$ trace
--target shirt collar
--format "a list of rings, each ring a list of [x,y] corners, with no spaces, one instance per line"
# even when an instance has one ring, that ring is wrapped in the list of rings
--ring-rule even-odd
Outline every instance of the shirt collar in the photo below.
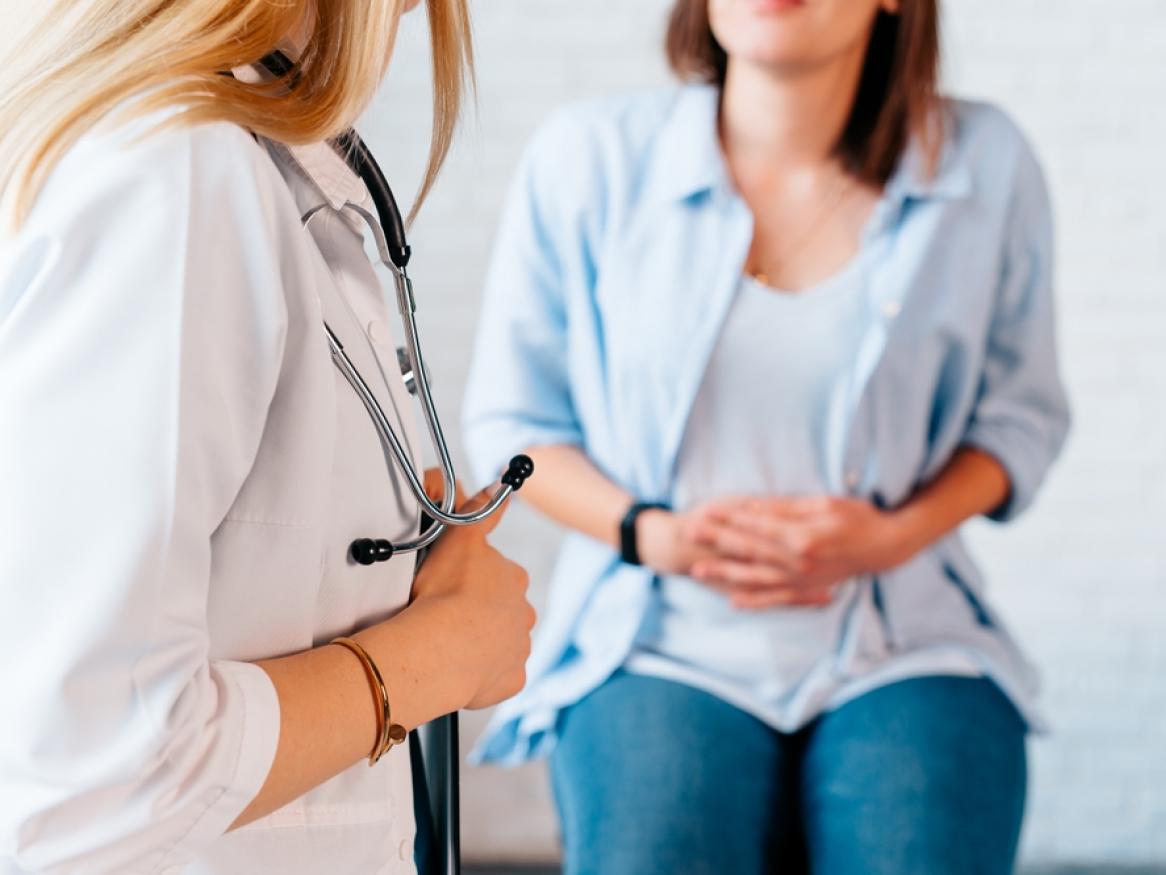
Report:
[[[306,180],[321,200],[309,206],[316,207],[325,204],[338,211],[342,210],[347,202],[368,208],[372,200],[363,182],[348,166],[345,160],[330,143],[320,142],[304,145],[289,145],[268,140],[269,147],[287,164]],[[261,82],[265,73],[256,65],[246,65],[232,71],[234,76],[244,82]]]
[[[926,154],[918,140],[913,137],[887,185],[888,193],[897,194],[904,199],[959,199],[969,196],[972,191],[972,175],[969,167],[956,150],[958,133],[953,116],[945,105],[941,109],[942,144],[934,172],[929,172]]]
[[[719,89],[713,85],[695,84],[682,87],[664,124],[657,147],[659,157],[655,167],[654,188],[666,199],[681,201],[707,193],[732,192],[733,188],[719,140],[718,125]],[[956,132],[949,113],[944,113],[943,145],[935,173],[928,174],[925,155],[918,142],[912,140],[886,187],[887,200],[898,201],[909,199],[956,199],[968,196],[973,188],[969,168],[959,160],[954,145]]]
[[[665,121],[656,145],[657,159],[653,164],[654,188],[664,199],[682,201],[713,190],[731,188],[731,182],[721,149],[718,134],[719,89],[712,85],[686,85],[679,92]]]
[[[339,212],[349,203],[368,208],[371,204],[371,199],[363,182],[348,166],[346,162],[330,143],[323,142],[304,145],[290,145],[273,142],[272,147],[313,186],[312,187],[321,198],[320,204],[326,204]]]

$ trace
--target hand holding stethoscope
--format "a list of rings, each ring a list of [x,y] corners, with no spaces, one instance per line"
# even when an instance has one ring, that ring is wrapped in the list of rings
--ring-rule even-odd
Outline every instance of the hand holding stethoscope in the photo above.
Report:
[[[417,538],[395,544],[384,538],[359,538],[350,547],[350,555],[360,564],[368,565],[387,560],[394,555],[418,551],[434,543],[447,526],[472,526],[493,516],[512,493],[518,490],[533,472],[533,462],[525,455],[514,456],[501,477],[501,485],[485,506],[465,513],[455,512],[456,475],[432,395],[415,317],[416,305],[412,283],[406,270],[412,252],[406,238],[404,222],[391,189],[381,169],[356,131],[349,129],[332,144],[366,186],[375,207],[375,215],[362,206],[348,201],[342,208],[357,214],[370,229],[381,262],[393,275],[398,309],[404,328],[404,347],[398,351],[406,388],[418,398],[429,435],[439,463],[443,487],[440,503],[434,502],[427,493],[424,482],[376,398],[329,325],[323,326],[333,361],[364,404],[381,439],[391,453],[429,523]],[[280,52],[273,52],[260,62],[276,78],[295,77],[294,64]],[[305,225],[313,218],[314,210],[301,218]]]
[[[423,550],[433,544],[449,526],[473,526],[494,517],[533,472],[533,462],[524,455],[514,457],[501,477],[501,485],[483,505],[463,512],[454,511],[458,501],[456,474],[435,407],[417,330],[413,285],[406,271],[411,252],[405,236],[405,225],[388,182],[364,142],[350,129],[332,144],[367,187],[377,214],[349,201],[343,207],[359,215],[370,229],[381,261],[393,275],[398,308],[404,329],[404,347],[399,352],[406,387],[418,399],[438,462],[442,489],[439,503],[430,498],[423,475],[419,473],[376,398],[329,325],[323,325],[333,362],[360,398],[381,439],[404,476],[422,511],[422,530],[417,537],[401,543],[374,537],[356,538],[348,548],[352,559],[363,566],[386,561],[395,555]],[[421,803],[414,808],[432,818],[432,831],[427,836],[422,817],[417,825],[420,844],[434,843],[424,856],[423,875],[455,875],[460,871],[458,774],[459,764],[457,713],[434,720],[425,730],[423,740],[416,731],[409,738],[414,770],[414,791]],[[262,64],[274,77],[295,79],[294,63],[277,51],[263,59]],[[301,218],[305,224],[313,217],[311,212]]]

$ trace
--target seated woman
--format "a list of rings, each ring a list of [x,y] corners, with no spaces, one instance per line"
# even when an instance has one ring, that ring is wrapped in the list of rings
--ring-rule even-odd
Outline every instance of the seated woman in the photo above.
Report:
[[[569,529],[521,696],[501,707],[478,756],[508,763],[550,753],[569,873],[633,875],[796,871],[907,875],[1011,871],[1026,792],[1025,732],[1036,724],[1033,673],[987,600],[958,528],[975,515],[1010,521],[1030,504],[1068,429],[1054,345],[1050,208],[1038,163],[1014,125],[997,109],[937,96],[937,0],[676,0],[668,36],[669,59],[686,86],[586,104],[559,113],[534,140],[522,163],[497,242],[465,412],[468,446],[485,481],[517,450],[531,454],[541,475],[523,495]]]

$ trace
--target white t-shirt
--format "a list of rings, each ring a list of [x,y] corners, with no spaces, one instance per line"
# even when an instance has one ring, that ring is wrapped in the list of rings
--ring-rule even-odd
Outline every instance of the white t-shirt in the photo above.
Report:
[[[834,448],[828,442],[834,383],[852,370],[852,360],[869,318],[862,254],[817,287],[794,293],[775,290],[745,276],[722,329],[689,418],[677,463],[673,502],[677,511],[726,495],[809,496],[829,494],[827,473]],[[838,598],[825,607],[782,607],[758,611],[733,609],[726,595],[682,575],[658,578],[655,598],[624,668],[631,672],[670,678],[713,693],[784,731],[793,731],[828,707],[881,683],[919,673],[977,674],[973,661],[952,654],[917,652],[893,656],[864,678],[848,677],[839,667],[846,634],[848,599]]]

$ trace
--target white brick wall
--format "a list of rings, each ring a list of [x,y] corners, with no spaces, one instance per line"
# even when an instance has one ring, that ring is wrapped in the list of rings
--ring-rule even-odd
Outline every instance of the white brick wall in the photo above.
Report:
[[[1036,510],[1018,524],[1001,530],[977,525],[972,536],[991,578],[994,595],[1045,674],[1046,706],[1057,732],[1033,745],[1033,789],[1024,848],[1030,861],[1166,862],[1166,595],[1166,537],[1166,204],[1166,111],[1166,1],[1120,0],[1103,4],[1079,0],[949,0],[946,16],[947,80],[953,92],[998,101],[1017,116],[1045,161],[1058,213],[1062,346],[1078,424],[1066,454]],[[414,267],[439,401],[450,422],[456,421],[484,268],[504,187],[524,142],[541,118],[562,101],[666,81],[659,43],[667,0],[493,0],[475,4],[480,103],[414,233]],[[556,854],[553,816],[541,766],[516,771],[472,770],[464,776],[465,852],[473,858],[546,859]],[[423,20],[416,15],[402,27],[395,70],[364,128],[405,201],[417,184],[428,138],[428,71]],[[500,531],[499,542],[544,581],[555,546],[555,531],[519,507]],[[483,721],[476,714],[465,719],[463,732],[471,737]]]

